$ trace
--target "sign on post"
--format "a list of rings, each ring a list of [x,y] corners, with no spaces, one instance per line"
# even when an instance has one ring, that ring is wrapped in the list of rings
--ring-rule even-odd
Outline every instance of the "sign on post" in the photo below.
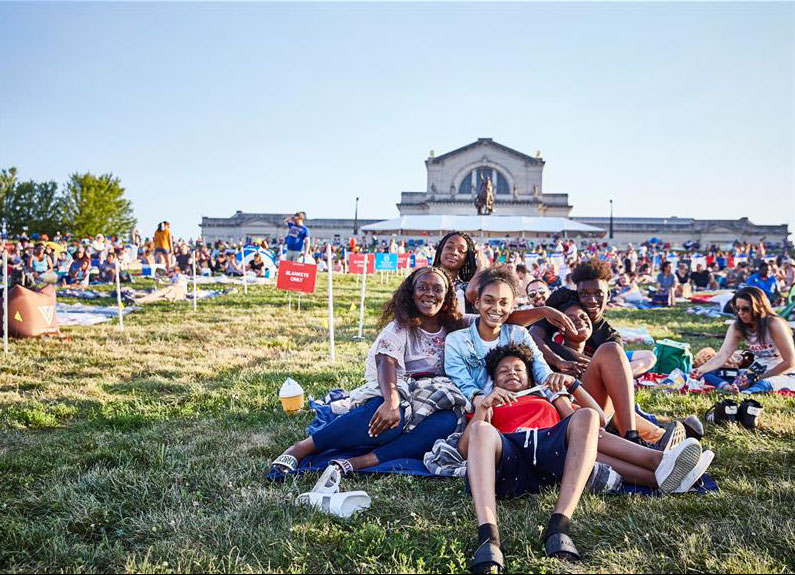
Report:
[[[411,264],[410,258],[410,254],[404,254],[397,254],[398,262],[398,269],[406,269],[410,268]]]
[[[377,253],[375,256],[375,271],[390,271],[397,270],[398,266],[398,254],[386,253]]]
[[[415,267],[417,268],[421,268],[429,266],[429,262],[428,258],[415,258]]]
[[[303,293],[314,293],[317,273],[317,265],[283,260],[279,264],[277,279],[277,289],[281,290],[302,292]]]
[[[366,258],[367,263],[366,268],[366,274],[375,274],[375,254],[365,254],[359,253],[357,254],[350,254],[349,259],[349,265],[348,267],[349,273],[356,274],[363,274],[364,263]]]

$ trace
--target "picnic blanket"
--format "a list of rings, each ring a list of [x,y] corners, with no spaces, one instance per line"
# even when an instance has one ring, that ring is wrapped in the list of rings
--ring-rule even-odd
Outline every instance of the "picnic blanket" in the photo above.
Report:
[[[71,297],[81,299],[93,300],[105,297],[115,297],[115,293],[107,292],[102,292],[88,289],[70,288],[58,290],[56,295],[59,297]]]
[[[358,470],[357,473],[370,474],[398,474],[426,477],[445,478],[442,476],[433,474],[427,469],[423,461],[419,459],[404,458],[383,462],[371,468]],[[362,450],[330,450],[304,458],[299,465],[296,473],[300,474],[315,471],[321,471],[326,468],[331,460],[339,458],[347,459],[367,453],[370,449]],[[704,474],[695,488],[694,492],[701,494],[719,490],[717,484],[708,474]],[[656,491],[648,487],[629,484],[624,484],[618,493],[627,494],[656,495]]]
[[[622,340],[626,344],[633,344],[654,345],[655,341],[649,332],[647,328],[640,328],[618,327],[617,329]]]
[[[400,474],[427,477],[465,477],[464,473],[451,471],[458,466],[454,460],[452,441],[457,441],[462,430],[458,430],[446,439],[437,440],[433,450],[425,454],[424,459],[404,458],[383,462],[375,466],[357,471],[357,473],[372,474]],[[335,389],[324,400],[316,401],[310,397],[309,405],[315,411],[316,417],[307,429],[308,434],[312,434],[338,417],[342,413],[335,413],[336,409],[332,409],[332,405],[347,399],[345,390]],[[362,455],[372,450],[372,447],[355,450],[329,450],[306,457],[300,462],[296,474],[315,471],[320,471],[326,468],[331,460],[339,458],[348,459]],[[705,474],[694,490],[697,494],[718,490],[717,485],[709,475]],[[625,484],[618,493],[632,493],[654,495],[655,491],[647,487]],[[443,465],[447,462],[451,473],[445,474],[431,471],[426,465],[427,460],[432,462],[432,470],[439,461]],[[657,425],[657,419],[651,414],[645,412],[636,405],[636,413]],[[434,451],[445,451],[449,457],[436,458]],[[447,448],[439,445],[445,443]]]
[[[118,308],[111,306],[96,306],[79,303],[72,304],[62,303],[56,303],[56,311],[60,326],[88,326],[106,322],[118,318]],[[135,307],[126,307],[122,310],[125,315],[141,308]]]

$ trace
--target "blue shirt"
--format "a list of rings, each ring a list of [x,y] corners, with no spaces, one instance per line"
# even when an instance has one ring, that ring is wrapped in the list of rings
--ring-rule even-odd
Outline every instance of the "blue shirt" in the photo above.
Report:
[[[477,321],[468,328],[448,334],[445,341],[445,373],[471,402],[475,392],[489,393],[493,387],[493,383],[486,370],[485,357],[488,353],[478,332]],[[538,349],[525,327],[517,325],[502,325],[499,337],[499,346],[512,344],[519,345],[527,345],[533,352],[532,377],[536,384],[543,384],[552,371],[544,360],[542,352]]]
[[[769,275],[766,279],[762,279],[759,273],[755,273],[748,278],[746,284],[750,287],[757,287],[761,289],[772,299],[778,291],[776,278]]]
[[[292,222],[288,222],[288,232],[285,241],[287,249],[293,251],[302,251],[304,248],[304,241],[309,235],[309,231],[307,227],[303,225],[299,225]]]

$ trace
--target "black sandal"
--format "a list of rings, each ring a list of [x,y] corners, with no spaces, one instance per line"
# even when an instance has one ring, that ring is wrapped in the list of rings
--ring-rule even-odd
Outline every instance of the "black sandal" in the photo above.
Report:
[[[547,556],[568,561],[580,561],[580,555],[571,538],[568,534],[558,532],[548,536],[545,541],[545,549]]]
[[[500,547],[490,540],[481,544],[476,551],[470,564],[469,568],[471,573],[478,574],[492,573],[497,574],[502,573],[504,569],[504,558]]]

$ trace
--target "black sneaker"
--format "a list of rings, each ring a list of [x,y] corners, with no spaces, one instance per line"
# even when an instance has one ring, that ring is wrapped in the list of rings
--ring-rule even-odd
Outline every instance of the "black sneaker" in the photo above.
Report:
[[[685,428],[686,435],[688,438],[692,437],[698,440],[702,439],[704,435],[704,429],[703,424],[696,415],[690,415],[683,420],[682,423]]]
[[[761,403],[753,399],[748,398],[742,401],[737,409],[737,421],[747,429],[756,429],[757,421],[763,410]]]
[[[710,423],[716,424],[731,423],[737,422],[738,404],[731,399],[724,399],[714,404],[705,414],[705,420]]]
[[[625,437],[627,440],[647,448],[659,451],[666,452],[680,444],[686,439],[686,433],[685,428],[680,421],[672,421],[665,427],[665,431],[662,437],[657,442],[651,442],[644,440],[637,435]]]

